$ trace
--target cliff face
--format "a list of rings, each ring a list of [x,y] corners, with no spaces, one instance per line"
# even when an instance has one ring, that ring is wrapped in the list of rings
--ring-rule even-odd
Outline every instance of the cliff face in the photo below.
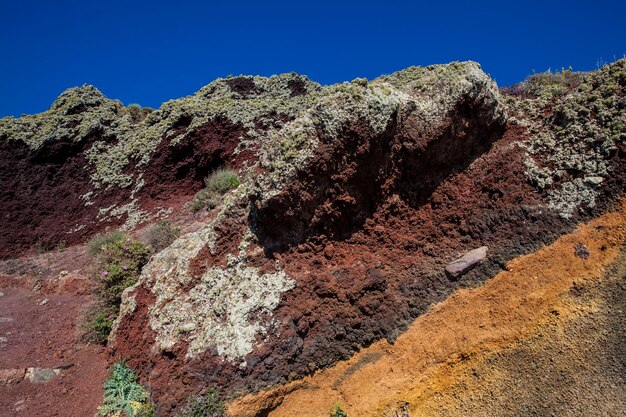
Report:
[[[261,134],[269,129],[280,126],[303,110],[319,91],[320,86],[294,73],[270,78],[244,77],[215,81],[192,96],[166,103],[158,110],[140,116],[118,102],[108,99],[92,86],[69,89],[56,100],[48,111],[37,115],[0,119],[0,183],[5,191],[0,198],[0,209],[4,214],[0,220],[4,244],[0,249],[0,258],[15,257],[38,245],[51,248],[60,243],[73,244],[106,227],[121,227],[131,230],[139,224],[162,217],[201,188],[203,180],[210,171],[225,163],[237,168],[254,163]]]
[[[270,78],[240,77],[216,81],[190,97],[165,104],[139,121],[119,103],[105,98],[91,86],[67,91],[44,114],[0,121],[0,182],[10,193],[2,197],[3,257],[20,253],[41,239],[49,245],[62,240],[76,243],[108,225],[130,228],[184,207],[209,172],[223,163],[239,170],[245,182],[226,196],[201,228],[181,236],[147,264],[137,284],[126,290],[109,346],[114,357],[124,357],[150,387],[162,413],[170,413],[188,394],[216,385],[230,398],[283,385],[348,358],[360,349],[383,339],[393,343],[415,318],[459,288],[480,285],[505,268],[508,260],[550,243],[577,224],[609,210],[624,192],[626,149],[626,60],[620,60],[592,73],[543,74],[502,92],[477,63],[469,62],[409,69],[371,81],[362,79],[323,88],[294,73]],[[481,245],[490,247],[486,259],[461,278],[446,276],[445,265]],[[265,415],[282,401],[277,397],[240,410],[243,415]]]

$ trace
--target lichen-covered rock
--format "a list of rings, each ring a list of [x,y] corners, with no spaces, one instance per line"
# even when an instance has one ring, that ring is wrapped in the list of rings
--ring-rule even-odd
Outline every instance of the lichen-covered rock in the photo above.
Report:
[[[618,153],[623,152],[626,145],[626,59],[622,59],[591,73],[572,73],[568,71],[554,74],[543,74],[538,78],[531,78],[528,86],[521,85],[517,90],[526,94],[510,96],[507,101],[515,122],[527,128],[533,140],[523,142],[527,155],[526,162],[526,176],[536,187],[546,193],[549,208],[565,218],[571,218],[580,210],[585,211],[595,207],[601,184],[610,178],[622,174],[613,163]]]
[[[299,242],[312,234],[324,234],[333,238],[349,233],[369,216],[380,201],[394,193],[402,194],[415,203],[429,193],[429,182],[456,166],[484,151],[492,141],[502,134],[504,126],[504,110],[495,84],[473,61],[421,68],[413,68],[376,80],[369,84],[349,83],[340,85],[302,116],[271,136],[268,151],[262,155],[261,164],[268,172],[256,178],[253,218],[257,232],[266,245],[271,240],[280,244]]]
[[[44,113],[0,119],[0,187],[10,191],[0,196],[0,210],[8,215],[0,217],[0,228],[4,234],[0,257],[15,256],[39,243],[43,247],[52,248],[60,242],[72,244],[105,227],[120,226],[130,229],[143,222],[165,214],[173,208],[167,203],[181,197],[188,198],[202,187],[202,181],[210,171],[226,163],[237,169],[255,163],[264,132],[279,128],[311,105],[323,93],[320,86],[295,73],[269,77],[238,77],[216,80],[192,96],[164,103],[159,110],[144,113],[144,119],[137,118],[133,107],[126,108],[118,101],[108,99],[92,85],[66,90]]]
[[[368,321],[361,329],[337,322],[342,313],[320,306],[319,313],[331,315],[319,321],[314,313],[306,326],[292,311],[306,306],[302,313],[312,315],[310,309],[339,290],[315,278],[310,268],[281,258],[292,250],[307,253],[316,242],[341,241],[363,226],[387,200],[418,208],[442,179],[450,175],[457,166],[470,163],[503,134],[505,127],[504,107],[494,82],[473,61],[410,70],[369,82],[359,80],[325,88],[316,103],[280,129],[272,130],[263,138],[259,174],[228,195],[215,218],[198,231],[182,236],[145,266],[138,283],[124,292],[120,316],[109,344],[151,380],[165,404],[183,395],[193,383],[165,387],[163,378],[168,375],[197,375],[198,383],[227,387],[230,395],[291,378],[324,366],[388,332],[397,332],[397,324]],[[353,324],[362,316],[376,316],[383,298],[398,288],[376,264],[357,266],[359,273],[341,268],[334,272],[339,280],[342,273],[355,287],[335,297]],[[255,89],[249,81],[238,81],[239,94],[248,95]],[[140,338],[143,344],[139,353],[131,341]],[[211,94],[226,88],[218,84]],[[333,337],[341,343],[332,346]],[[306,299],[304,293],[315,292]],[[165,355],[170,361],[158,360]]]

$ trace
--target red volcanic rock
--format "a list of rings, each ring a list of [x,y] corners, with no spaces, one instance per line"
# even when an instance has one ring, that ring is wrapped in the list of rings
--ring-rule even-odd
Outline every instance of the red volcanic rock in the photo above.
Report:
[[[327,88],[313,107],[264,138],[259,166],[252,168],[252,179],[230,195],[205,227],[182,237],[148,264],[136,289],[127,291],[113,348],[149,381],[164,413],[170,412],[189,394],[206,387],[219,387],[230,397],[291,380],[350,356],[353,352],[381,338],[394,339],[410,321],[459,286],[478,283],[497,272],[512,257],[532,251],[572,227],[581,215],[597,213],[623,191],[625,152],[586,155],[601,161],[588,167],[611,166],[614,178],[584,183],[549,170],[570,158],[571,147],[554,147],[536,155],[532,166],[527,150],[541,142],[536,131],[557,135],[563,130],[546,130],[543,123],[553,107],[566,103],[538,101],[522,104],[540,108],[531,114],[541,119],[506,119],[504,113],[524,107],[514,98],[502,98],[490,79],[473,62],[411,69],[367,83],[361,81]],[[469,269],[456,282],[446,277],[443,254],[464,253],[485,243],[492,248],[489,256]],[[553,174],[561,189],[543,190],[534,179]],[[239,95],[254,93],[248,82],[235,83]],[[539,169],[539,157],[556,159]],[[584,189],[586,183],[598,185],[594,190]],[[596,206],[587,206],[593,196]],[[140,349],[133,340],[142,340]]]
[[[188,200],[200,189],[207,174],[223,164],[237,170],[256,161],[258,135],[270,129],[275,129],[294,117],[308,102],[308,94],[317,90],[319,86],[294,73],[269,78],[249,77],[242,83],[234,79],[217,81],[204,88],[194,96],[168,102],[159,110],[144,113],[146,119],[140,120],[119,102],[108,99],[92,86],[69,89],[60,96],[46,112],[17,119],[11,117],[0,119],[0,196],[0,227],[1,233],[0,258],[14,257],[37,246],[45,250],[54,248],[57,244],[70,245],[83,240],[102,229],[123,226],[130,230],[140,223],[161,216],[181,201]],[[244,90],[250,85],[255,88]]]
[[[294,75],[269,78],[242,77],[214,82],[193,96],[166,104],[142,121],[126,118],[123,108],[93,94],[63,95],[47,114],[67,136],[48,138],[43,127],[34,142],[19,133],[43,120],[0,120],[0,145],[5,147],[4,161],[19,151],[26,161],[16,169],[23,180],[12,180],[10,167],[2,166],[0,179],[17,191],[0,202],[5,207],[26,208],[29,194],[50,197],[50,202],[35,202],[29,216],[58,237],[75,218],[92,217],[68,236],[85,237],[107,223],[131,226],[172,203],[190,198],[210,170],[224,163],[241,170],[242,185],[223,196],[223,202],[147,263],[137,284],[124,292],[120,315],[109,343],[112,358],[124,358],[151,390],[162,415],[171,414],[188,395],[215,386],[229,398],[292,380],[329,365],[382,338],[393,341],[413,319],[456,289],[485,281],[513,258],[548,243],[583,219],[601,212],[623,193],[626,182],[626,146],[621,125],[607,121],[624,119],[624,61],[584,77],[580,87],[555,96],[534,86],[535,96],[502,96],[492,80],[473,62],[410,69],[368,82],[361,80],[322,88]],[[4,221],[12,248],[26,247],[36,233],[27,227],[28,215],[14,214]],[[458,279],[447,278],[445,268],[450,255],[465,253],[484,244],[490,247],[489,257],[472,256],[452,271]],[[55,193],[66,196],[64,213],[53,215]],[[30,183],[25,170],[32,169],[42,186]],[[70,174],[78,178],[64,189],[62,185]]]
[[[455,280],[468,272],[472,269],[479,263],[485,259],[487,255],[488,248],[486,245],[470,251],[460,258],[455,260],[447,265],[445,269],[446,273],[450,278]]]

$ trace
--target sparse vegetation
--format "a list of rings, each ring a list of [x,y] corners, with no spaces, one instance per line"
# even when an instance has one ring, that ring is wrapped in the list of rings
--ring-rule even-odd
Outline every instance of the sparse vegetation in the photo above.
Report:
[[[226,408],[224,404],[221,400],[219,394],[216,390],[212,389],[203,395],[198,395],[190,397],[186,406],[178,413],[177,417],[227,417]]]
[[[124,238],[124,234],[120,231],[110,231],[112,232],[101,233],[97,234],[91,238],[87,245],[89,253],[92,257],[96,257],[107,244],[121,240]]]
[[[564,96],[569,91],[573,90],[580,85],[584,78],[584,73],[578,72],[573,72],[571,68],[553,72],[549,70],[545,72],[534,74],[528,77],[524,83],[525,87],[524,92],[533,95],[547,98]]]
[[[335,403],[329,415],[331,417],[348,417],[348,414],[343,410],[339,404]]]
[[[122,238],[106,245],[102,249],[100,254],[97,259],[96,265],[100,275],[100,281],[101,285],[100,292],[101,297],[107,305],[115,306],[119,306],[121,295],[124,289],[134,284],[143,266],[147,263],[149,252],[146,246],[140,242]]]
[[[169,246],[179,235],[180,231],[180,228],[173,226],[167,221],[163,220],[152,225],[146,232],[145,239],[146,244],[151,248],[153,252],[158,252]]]
[[[87,341],[93,341],[98,343],[105,344],[111,331],[113,322],[115,318],[115,314],[117,313],[117,309],[111,308],[101,308],[96,311],[94,316],[89,323],[89,333],[87,336]]]
[[[150,417],[154,415],[155,406],[150,401],[150,393],[138,383],[138,379],[136,373],[121,362],[119,362],[114,365],[110,376],[104,384],[104,398],[101,406],[98,407],[98,412],[95,416],[110,417],[117,417],[121,416],[132,417]]]
[[[118,314],[122,291],[135,283],[143,267],[147,262],[149,255],[149,250],[143,243],[129,239],[123,234],[119,232],[109,233],[109,234],[96,236],[89,244],[90,253],[95,253],[94,273],[98,290],[99,302],[97,306],[88,316],[89,321],[86,339],[90,341],[96,341],[100,343],[105,343],[111,330],[113,322]]]
[[[205,187],[195,195],[192,204],[192,210],[195,212],[205,209],[211,209],[218,205],[222,196],[231,189],[237,188],[240,184],[240,180],[235,172],[226,168],[218,168],[205,179]]]

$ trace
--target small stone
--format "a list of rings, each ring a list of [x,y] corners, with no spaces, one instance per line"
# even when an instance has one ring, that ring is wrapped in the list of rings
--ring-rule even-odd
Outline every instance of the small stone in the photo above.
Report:
[[[484,259],[485,259],[488,251],[488,246],[483,246],[467,253],[462,257],[450,263],[446,266],[445,271],[449,278],[455,280],[468,272]]]
[[[0,292],[0,297],[4,296],[4,293],[2,292]]]
[[[50,301],[47,299],[48,298],[44,299],[38,304],[41,306],[45,305]]]
[[[47,383],[59,374],[52,369],[40,368],[28,368],[26,374],[26,378],[32,383]]]
[[[25,410],[26,409],[25,400],[20,400],[13,404],[14,410],[15,411],[20,412]]]
[[[585,260],[589,258],[590,252],[589,248],[585,245],[578,242],[575,246],[575,255],[580,258]]]
[[[3,387],[16,384],[23,380],[25,373],[25,369],[2,369],[0,372],[0,387]]]

